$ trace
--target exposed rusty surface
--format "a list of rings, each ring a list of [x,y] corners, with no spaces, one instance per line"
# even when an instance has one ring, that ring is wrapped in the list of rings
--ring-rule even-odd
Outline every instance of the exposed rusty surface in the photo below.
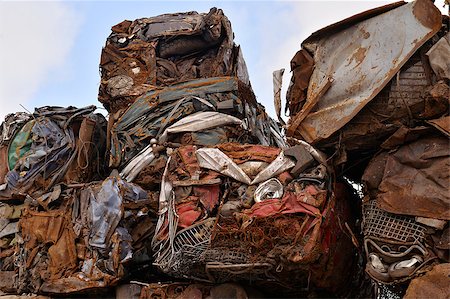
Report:
[[[245,84],[249,84],[247,71],[240,47],[233,43],[233,34],[230,22],[220,9],[212,8],[209,13],[201,13],[193,12],[161,15],[156,17],[139,19],[132,22],[126,21],[112,27],[112,31],[102,52],[100,64],[102,78],[99,93],[99,99],[110,112],[114,112],[134,102],[137,97],[153,89],[199,78],[203,78],[223,76],[235,76],[240,78]]]
[[[450,266],[449,262],[444,264],[436,265],[428,272],[422,276],[417,278],[412,281],[408,288],[404,297],[406,299],[419,298],[423,298],[427,297],[432,298],[448,298],[450,295],[450,291],[449,287],[450,281]]]
[[[418,1],[394,8],[386,12],[361,21],[352,26],[316,39],[307,40],[301,45],[313,54],[315,68],[310,80],[305,105],[315,99],[324,81],[334,79],[328,91],[321,97],[312,113],[308,114],[298,129],[298,133],[308,142],[316,142],[329,137],[347,123],[366,105],[374,98],[415,52],[421,46],[441,28],[441,22],[440,12],[429,0],[418,0]],[[414,14],[417,5],[426,12],[428,17],[433,23],[431,27],[423,25]],[[293,136],[294,132],[288,130],[288,135]],[[386,30],[378,25],[384,24]],[[292,117],[290,124],[294,124]]]
[[[333,34],[353,26],[360,22],[390,11],[407,3],[403,1],[399,1],[393,3],[362,12],[350,17],[330,25],[323,28],[311,34],[303,43],[309,43],[322,38]]]
[[[428,295],[448,297],[448,270],[450,241],[449,186],[450,147],[449,140],[448,16],[442,18],[430,0],[417,0],[410,3],[398,2],[358,14],[311,34],[291,61],[292,78],[286,98],[291,118],[286,126],[280,117],[281,69],[274,76],[275,105],[279,122],[270,119],[253,93],[240,48],[234,44],[230,23],[221,10],[213,8],[207,13],[192,12],[168,14],[115,24],[102,52],[99,99],[110,112],[108,123],[92,107],[42,107],[33,112],[8,115],[0,128],[0,293],[15,294],[33,293],[54,296],[137,298],[209,299],[216,298],[310,297],[389,298],[397,294],[407,298]]]
[[[241,164],[246,162],[250,160],[255,161],[259,161],[270,162],[274,160],[276,156],[280,153],[280,149],[266,146],[256,145],[244,145],[233,143],[224,143],[216,146],[234,160],[237,164]]]
[[[264,283],[268,276],[275,278],[274,284],[285,284],[300,295],[301,285],[307,285],[308,277],[306,269],[310,269],[314,274],[311,282],[331,292],[344,291],[343,284],[346,278],[333,276],[343,269],[352,265],[349,254],[340,255],[336,264],[335,259],[341,250],[352,250],[351,239],[347,237],[342,229],[335,220],[352,223],[347,200],[343,198],[337,199],[332,191],[326,189],[327,181],[331,179],[326,173],[324,177],[314,175],[316,168],[321,167],[316,161],[298,176],[292,176],[290,180],[283,180],[284,195],[279,198],[266,198],[262,201],[255,203],[253,198],[257,185],[246,186],[226,176],[201,167],[197,161],[194,147],[181,147],[171,155],[166,179],[173,187],[173,197],[169,196],[168,207],[174,205],[176,210],[161,210],[159,221],[162,225],[156,233],[153,246],[157,251],[155,264],[164,272],[174,277],[188,277],[195,280],[207,280],[211,282],[242,281],[252,281]],[[274,148],[229,143],[216,146],[245,170],[245,164],[251,161],[256,161],[260,163],[273,162],[279,153],[279,149]],[[200,181],[219,176],[221,185],[203,184],[201,193],[198,186],[187,189],[181,182],[191,176],[197,176]],[[330,282],[324,284],[319,277],[330,276]],[[169,246],[170,238],[174,238],[172,252]],[[308,179],[301,177],[308,173],[312,174]],[[292,284],[292,276],[297,278],[296,284]],[[315,262],[320,263],[321,267],[313,267]],[[205,243],[209,235],[211,239],[210,244]],[[172,223],[173,216],[177,221]],[[192,238],[197,239],[193,244]]]
[[[450,201],[448,189],[450,158],[448,154],[449,148],[448,138],[439,136],[425,137],[411,143],[401,146],[398,150],[392,151],[386,155],[376,156],[366,170],[363,179],[370,187],[378,189],[376,197],[381,208],[392,213],[441,219],[450,220],[450,214],[448,208]],[[381,181],[374,183],[373,178],[378,176],[378,173],[383,173]],[[381,169],[375,166],[380,164],[385,164]]]
[[[424,1],[416,1],[413,9],[413,13],[417,19],[423,26],[434,29],[436,32],[440,29],[442,20],[441,17],[441,13],[439,12],[437,7],[428,5],[431,3]]]
[[[432,125],[445,134],[445,135],[450,136],[450,116],[445,116],[447,117],[438,118],[440,119],[430,120],[428,123]]]
[[[288,108],[291,115],[296,115],[301,109],[306,99],[306,94],[309,83],[310,78],[313,71],[314,61],[310,54],[306,50],[302,49],[295,54],[290,63],[291,71],[293,73],[286,97],[287,100],[286,105],[286,112]]]

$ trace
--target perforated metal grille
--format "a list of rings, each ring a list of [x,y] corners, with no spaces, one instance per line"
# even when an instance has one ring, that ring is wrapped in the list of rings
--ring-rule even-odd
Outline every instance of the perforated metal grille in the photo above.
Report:
[[[373,237],[385,239],[388,239],[402,243],[419,243],[423,241],[425,234],[426,228],[415,221],[412,217],[397,215],[383,211],[376,206],[376,200],[372,200],[363,205],[364,214],[363,231],[365,237]]]

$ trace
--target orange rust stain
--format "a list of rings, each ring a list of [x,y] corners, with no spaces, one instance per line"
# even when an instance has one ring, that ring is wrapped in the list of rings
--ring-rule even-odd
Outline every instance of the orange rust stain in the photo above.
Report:
[[[439,10],[431,1],[425,0],[417,0],[413,7],[413,13],[416,18],[422,25],[435,31],[439,30],[442,24],[442,18],[441,14]]]
[[[367,48],[361,47],[354,52],[346,66],[346,67],[350,65],[354,60],[356,64],[354,67],[355,68],[360,65],[365,58],[366,56]]]
[[[360,30],[362,34],[362,36],[364,39],[368,39],[370,37],[370,33],[364,30],[364,28],[360,28]]]

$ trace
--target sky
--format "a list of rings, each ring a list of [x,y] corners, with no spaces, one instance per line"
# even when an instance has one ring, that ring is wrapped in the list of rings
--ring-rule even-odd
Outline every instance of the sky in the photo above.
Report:
[[[235,37],[235,42],[241,45],[253,88],[259,102],[263,104],[270,115],[274,117],[273,98],[272,71],[282,68],[286,69],[283,80],[284,86],[282,94],[283,100],[290,78],[289,62],[300,47],[301,42],[313,32],[325,26],[360,12],[389,3],[394,1],[194,1],[48,1],[38,2],[0,1],[0,121],[9,113],[20,111],[33,111],[35,107],[50,105],[59,106],[74,106],[101,105],[97,100],[98,89],[100,80],[99,69],[100,54],[112,26],[126,19],[131,20],[167,13],[190,11],[207,12],[214,6],[222,9],[231,22]],[[437,0],[436,5],[444,12],[448,10],[443,5],[444,0]]]

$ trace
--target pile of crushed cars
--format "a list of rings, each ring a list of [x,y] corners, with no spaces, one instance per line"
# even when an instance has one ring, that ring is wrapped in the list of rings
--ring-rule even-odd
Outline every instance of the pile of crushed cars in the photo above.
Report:
[[[428,0],[409,2],[399,2],[367,11],[315,32],[305,40],[291,62],[292,78],[287,92],[286,111],[290,116],[287,124],[281,120],[281,70],[274,72],[274,97],[278,120],[270,118],[254,96],[241,49],[233,42],[232,25],[220,9],[213,8],[207,13],[179,13],[122,22],[113,27],[101,54],[99,100],[109,113],[107,119],[92,107],[41,107],[30,113],[8,114],[0,129],[0,291],[9,295],[37,294],[43,297],[164,298],[232,298],[321,297],[390,298],[449,297],[450,203],[449,181],[450,153],[449,81],[450,77],[450,47],[449,20]]]

